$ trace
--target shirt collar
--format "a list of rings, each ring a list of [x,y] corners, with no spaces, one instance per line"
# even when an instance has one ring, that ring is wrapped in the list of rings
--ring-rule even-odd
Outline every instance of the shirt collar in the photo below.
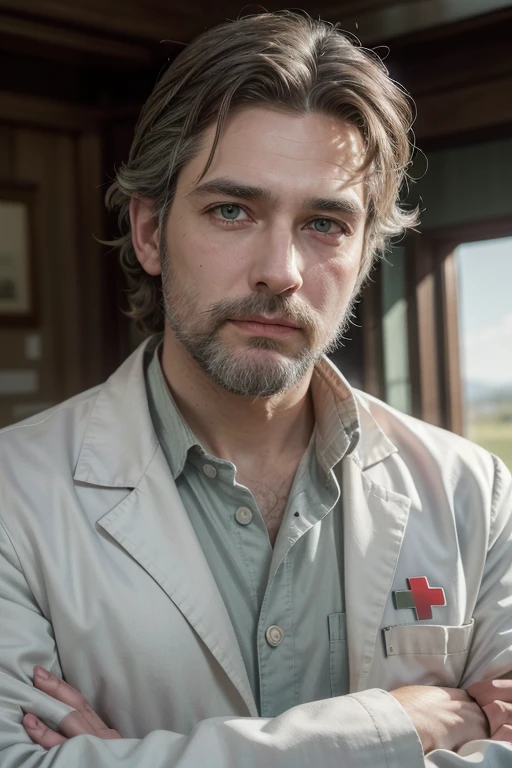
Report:
[[[202,446],[182,416],[173,398],[164,376],[160,361],[160,352],[163,345],[160,341],[154,352],[146,372],[146,382],[149,406],[150,411],[156,433],[165,453],[174,480],[176,480],[183,471],[190,449],[196,446],[202,450]]]
[[[317,459],[324,472],[328,474],[338,462],[354,451],[359,442],[361,433],[358,408],[354,392],[346,380],[339,371],[326,357],[322,357],[314,369],[311,384],[311,390],[315,415],[316,428],[315,437],[315,448]]]
[[[311,384],[311,391],[315,416],[314,448],[317,460],[327,476],[334,466],[357,447],[360,437],[360,424],[357,403],[351,387],[337,369],[327,358],[323,356],[314,369]],[[164,376],[160,361],[161,342],[156,348],[146,373],[146,380],[149,406],[156,433],[161,443],[165,443],[169,448],[166,453],[174,481],[182,473],[190,450],[195,447],[204,452],[203,447],[184,419],[175,403]]]

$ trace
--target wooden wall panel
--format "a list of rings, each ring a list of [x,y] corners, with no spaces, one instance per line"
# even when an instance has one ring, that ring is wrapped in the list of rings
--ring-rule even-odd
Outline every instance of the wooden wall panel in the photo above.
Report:
[[[52,208],[52,218],[51,247],[53,251],[54,267],[53,279],[54,283],[54,333],[59,342],[57,350],[61,380],[60,392],[63,397],[71,396],[81,389],[80,310],[78,279],[77,216],[78,211],[77,192],[78,185],[76,147],[73,138],[64,134],[55,136],[52,149],[54,170],[52,177],[52,199],[59,201],[58,209]]]
[[[106,331],[103,304],[105,293],[106,260],[114,256],[106,253],[107,249],[97,241],[103,237],[104,204],[103,200],[106,187],[103,183],[103,168],[102,147],[100,137],[97,133],[89,132],[81,135],[77,140],[77,172],[78,176],[77,193],[78,214],[76,228],[78,239],[78,297],[80,312],[81,382],[82,387],[90,387],[96,385],[103,377],[103,362],[101,352]]]
[[[3,368],[3,360],[8,361],[11,368],[19,369],[24,367],[25,361],[23,350],[24,331],[17,329],[11,330],[0,326],[0,364]],[[15,159],[14,146],[14,129],[9,126],[0,125],[0,180],[8,182],[14,180]],[[0,425],[6,424],[11,420],[12,404],[12,399],[0,395]]]
[[[18,181],[28,182],[37,185],[37,201],[35,213],[36,222],[37,270],[36,290],[39,302],[39,324],[36,330],[42,337],[42,360],[38,363],[41,385],[39,394],[42,401],[56,402],[64,396],[65,388],[63,384],[63,356],[61,330],[60,326],[67,324],[60,311],[59,293],[58,244],[60,241],[60,206],[65,210],[65,202],[60,199],[56,182],[56,146],[60,137],[55,133],[28,129],[19,129],[16,133],[16,177]]]
[[[34,410],[56,403],[100,381],[102,361],[101,334],[101,248],[92,236],[93,230],[98,237],[102,237],[101,193],[99,189],[101,178],[101,156],[99,135],[93,132],[78,134],[63,131],[0,125],[0,177],[3,181],[30,184],[36,186],[35,224],[36,290],[38,301],[37,327],[24,329],[4,328],[0,330],[0,370],[36,370],[39,377],[38,393],[23,395],[0,395],[0,427],[28,414],[30,407]],[[39,361],[25,359],[25,345],[27,334],[38,333],[42,343],[42,357]]]

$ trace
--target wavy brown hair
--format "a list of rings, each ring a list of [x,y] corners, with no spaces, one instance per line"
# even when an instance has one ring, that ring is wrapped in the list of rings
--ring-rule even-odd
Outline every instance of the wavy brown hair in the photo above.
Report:
[[[200,151],[202,137],[207,129],[216,124],[215,139],[204,174],[211,163],[227,114],[246,105],[267,105],[300,114],[319,112],[347,122],[357,127],[364,141],[366,159],[358,172],[364,174],[368,197],[364,250],[358,284],[358,289],[369,273],[376,257],[384,252],[387,240],[417,223],[417,211],[407,211],[399,205],[399,191],[406,177],[411,158],[411,146],[408,136],[412,123],[411,105],[405,93],[390,77],[380,58],[374,53],[363,48],[334,25],[292,11],[251,16],[219,25],[198,37],[175,59],[161,77],[144,106],[137,125],[128,161],[120,167],[106,195],[107,206],[119,210],[120,237],[109,244],[120,247],[120,259],[129,287],[130,316],[147,332],[161,331],[164,324],[161,277],[149,276],[139,264],[131,239],[129,207],[131,196],[147,197],[154,202],[160,227],[164,227],[181,169]]]

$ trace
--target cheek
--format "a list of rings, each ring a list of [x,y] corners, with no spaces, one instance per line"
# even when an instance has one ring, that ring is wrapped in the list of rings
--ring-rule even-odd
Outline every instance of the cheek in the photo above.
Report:
[[[179,235],[176,231],[169,248],[175,273],[181,285],[186,286],[195,292],[207,295],[210,303],[236,295],[245,295],[248,291],[248,278],[250,251],[240,239],[223,233],[222,236],[212,237],[211,231],[208,235],[200,231],[193,235],[183,230]]]
[[[360,267],[360,257],[348,254],[343,254],[322,263],[317,264],[308,271],[307,278],[304,282],[304,295],[318,311],[335,315],[347,306],[353,293]]]
[[[183,286],[189,287],[200,293],[203,284],[207,286],[210,291],[214,291],[216,287],[220,285],[229,262],[223,249],[200,231],[194,233],[194,227],[185,219],[174,221],[174,226],[169,228],[167,239],[168,253],[176,280]]]

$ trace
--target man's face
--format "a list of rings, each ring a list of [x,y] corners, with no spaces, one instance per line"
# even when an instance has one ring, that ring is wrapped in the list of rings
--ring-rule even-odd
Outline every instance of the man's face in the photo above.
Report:
[[[200,179],[211,149],[214,127],[207,132],[202,150],[181,172],[161,243],[165,307],[169,327],[200,367],[219,385],[233,393],[252,397],[272,395],[293,387],[311,369],[322,353],[331,348],[346,326],[362,256],[365,213],[364,186],[352,178],[362,159],[362,143],[356,128],[321,114],[303,116],[262,108],[249,108],[228,117],[208,173]]]

